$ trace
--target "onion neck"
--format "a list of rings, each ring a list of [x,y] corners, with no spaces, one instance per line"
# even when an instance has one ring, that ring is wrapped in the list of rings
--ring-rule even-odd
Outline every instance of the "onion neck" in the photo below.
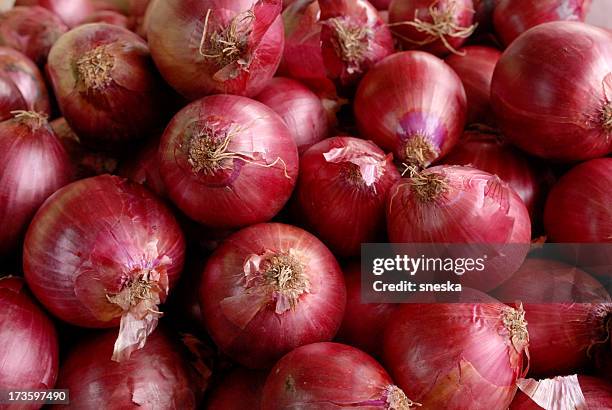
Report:
[[[394,385],[389,385],[385,390],[385,403],[386,405],[385,410],[409,410],[415,407],[419,407],[422,405],[420,403],[416,403],[409,399],[403,391],[399,387]]]
[[[100,46],[88,52],[76,62],[76,67],[79,78],[81,79],[87,89],[96,90],[101,90],[107,86],[112,82],[112,72],[115,63],[113,55],[109,53],[106,46]]]
[[[206,15],[201,39],[199,47],[199,53],[202,57],[212,60],[219,67],[223,67],[235,63],[247,69],[249,65],[248,57],[249,47],[249,39],[253,30],[255,15],[252,9],[237,15],[231,20],[228,26],[217,30],[213,30],[211,18],[212,10],[209,9]]]
[[[422,202],[430,202],[435,201],[449,191],[449,186],[446,178],[442,173],[428,172],[422,172],[420,173],[416,173],[412,175],[411,184],[411,192]]]
[[[343,61],[352,65],[357,65],[363,61],[368,50],[372,33],[370,29],[363,25],[352,24],[348,18],[342,17],[328,19],[328,23],[332,28],[334,33],[333,44],[337,54]]]
[[[508,332],[513,346],[518,353],[522,352],[527,346],[529,342],[529,336],[527,328],[527,322],[525,318],[525,312],[521,303],[516,309],[509,307],[504,308],[501,316],[503,325]]]
[[[432,163],[440,154],[440,150],[432,142],[430,138],[421,133],[417,133],[409,137],[409,138],[405,144],[403,151],[405,160],[408,164],[417,166],[424,169]]]
[[[46,115],[38,112],[21,110],[11,111],[14,119],[29,126],[33,131],[37,130],[48,124]]]
[[[219,170],[228,168],[228,163],[231,159],[236,158],[236,154],[229,151],[229,145],[232,139],[236,135],[237,131],[234,127],[228,127],[224,129],[217,129],[207,124],[203,128],[190,137],[188,145],[188,161],[191,166],[194,173],[203,173],[207,175],[213,175]]]
[[[283,313],[290,309],[294,309],[299,301],[299,296],[310,291],[310,282],[308,278],[304,273],[304,267],[297,257],[290,253],[282,253],[269,257],[263,264],[263,272],[264,283],[272,289],[277,298],[276,313]]]

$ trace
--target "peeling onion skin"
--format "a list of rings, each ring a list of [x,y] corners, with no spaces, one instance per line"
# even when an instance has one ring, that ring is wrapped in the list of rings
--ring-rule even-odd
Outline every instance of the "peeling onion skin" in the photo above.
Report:
[[[53,323],[34,301],[26,289],[23,279],[15,277],[0,278],[0,344],[2,348],[0,352],[0,388],[8,390],[43,389],[52,389],[56,381],[59,363],[57,335]],[[2,407],[4,408],[37,409],[40,405],[28,405]]]
[[[498,37],[504,45],[508,46],[521,34],[534,26],[548,22],[557,21],[584,21],[586,17],[591,0],[540,0],[535,2],[530,0],[499,0],[498,4],[495,8],[493,14],[493,21],[496,33]]]
[[[24,246],[24,271],[26,279],[32,291],[47,309],[62,320],[78,326],[96,328],[111,328],[122,323],[147,326],[148,331],[155,329],[158,308],[155,297],[162,303],[180,275],[184,263],[185,239],[172,213],[147,190],[138,184],[114,176],[104,175],[75,182],[58,191],[43,204],[29,227]],[[128,310],[122,307],[120,297],[137,285],[143,280],[151,286],[149,296],[135,301]],[[134,344],[116,351],[118,360],[123,360],[122,354],[129,355]],[[144,317],[137,321],[139,309],[147,306],[151,309],[143,313]],[[132,336],[119,331],[119,343],[125,340],[122,336]]]
[[[50,52],[47,69],[63,116],[83,142],[90,147],[110,150],[128,142],[147,136],[163,119],[164,105],[168,96],[164,87],[153,66],[147,45],[140,37],[124,28],[104,23],[93,23],[80,26],[61,37]]]
[[[259,93],[273,76],[277,69],[281,59],[284,45],[284,34],[281,16],[281,0],[168,0],[153,2],[147,13],[147,37],[155,63],[165,80],[177,91],[190,100],[213,94],[233,94],[251,97]],[[245,18],[238,15],[250,10],[254,12],[252,35],[248,37],[244,52],[238,55],[243,59],[251,59],[245,71],[234,58],[226,57],[232,62],[228,64],[223,60],[218,64],[214,58],[204,55],[218,55],[202,46],[202,38],[209,38],[214,32],[213,27],[218,28],[220,16],[223,16],[223,29],[228,28],[233,18],[237,22]],[[203,37],[206,15],[211,9],[207,37]]]
[[[346,302],[346,291],[342,273],[334,256],[318,239],[302,229],[278,223],[269,223],[251,226],[229,237],[219,246],[208,261],[203,273],[200,288],[200,302],[209,333],[221,350],[235,361],[249,368],[266,368],[292,349],[305,344],[332,340],[341,324]],[[275,256],[287,256],[294,264],[289,267],[294,288],[281,287],[267,271]],[[263,259],[254,270],[253,263],[259,256]],[[269,289],[278,289],[276,296],[268,292]],[[296,289],[296,297],[291,296],[291,289]],[[263,283],[270,283],[271,288],[264,288]],[[247,269],[252,272],[248,275],[244,274]]]
[[[563,162],[571,162],[605,156],[612,151],[612,42],[612,36],[604,30],[578,22],[550,22],[530,29],[514,41],[504,52],[495,69],[491,89],[492,105],[502,132],[513,143],[527,152],[543,158]]]
[[[30,6],[38,5],[49,10],[58,16],[71,28],[73,28],[81,24],[87,16],[94,12],[95,8],[91,0],[17,0],[15,5]]]
[[[210,410],[243,410],[247,404],[251,408],[259,410],[261,405],[261,401],[264,385],[266,380],[267,372],[263,371],[253,371],[242,368],[238,368],[231,371],[220,379],[218,383],[207,395],[206,403],[203,409]]]
[[[336,255],[347,257],[359,255],[362,243],[376,242],[384,237],[384,230],[380,230],[384,223],[386,198],[394,184],[400,179],[400,175],[393,163],[392,156],[386,154],[372,142],[352,137],[333,137],[317,143],[305,152],[300,161],[300,176],[294,197],[300,220],[320,238]],[[353,161],[361,163],[363,170]],[[377,175],[367,175],[370,171]]]
[[[0,45],[10,47],[23,53],[42,68],[45,65],[49,51],[53,45],[61,35],[68,31],[68,27],[54,14],[43,7],[15,7],[8,11],[0,14]]]
[[[384,368],[375,360],[365,353],[351,346],[335,343],[314,343],[297,348],[283,357],[272,369],[265,383],[261,410],[302,409],[322,410],[335,409],[356,409],[407,410],[412,409],[412,402],[397,388]],[[393,402],[388,389],[393,389],[397,400]]]
[[[42,203],[58,189],[70,182],[73,176],[73,169],[69,159],[61,143],[45,119],[37,114],[29,113],[22,113],[9,120],[0,123],[0,161],[3,165],[0,175],[0,255],[7,255],[18,250],[26,230],[32,218]]]
[[[166,129],[160,144],[160,173],[172,201],[190,218],[210,227],[221,228],[236,228],[270,220],[280,211],[290,197],[296,182],[299,167],[297,148],[292,136],[281,117],[270,108],[259,102],[244,97],[229,95],[217,95],[203,98],[188,105],[175,116]]]
[[[142,409],[196,409],[207,386],[210,370],[202,368],[209,373],[202,375],[193,368],[175,335],[161,328],[151,336],[144,348],[135,352],[129,361],[122,363],[110,361],[115,335],[113,331],[91,334],[77,345],[66,356],[60,370],[57,388],[69,389],[71,406],[76,409],[86,409],[97,408],[103,403],[104,408],[109,410]],[[62,409],[66,406],[58,405],[52,409]]]
[[[386,58],[369,71],[361,82],[355,100],[354,109],[358,127],[362,135],[370,139],[384,150],[393,153],[396,160],[424,167],[449,152],[459,139],[465,125],[467,106],[466,95],[461,81],[454,71],[441,60],[430,54],[418,51],[408,51],[395,54]],[[408,156],[407,149],[411,150]]]

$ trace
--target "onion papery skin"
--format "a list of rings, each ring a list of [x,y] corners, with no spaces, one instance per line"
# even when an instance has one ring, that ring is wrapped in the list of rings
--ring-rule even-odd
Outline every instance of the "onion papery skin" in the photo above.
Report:
[[[57,377],[59,361],[58,352],[58,342],[54,325],[44,312],[35,303],[26,289],[23,279],[15,277],[5,277],[0,280],[0,340],[2,347],[0,358],[0,388],[17,390],[34,389],[50,389],[54,387]],[[2,408],[36,409],[41,405],[34,405],[10,406]]]
[[[394,311],[398,308],[398,304],[384,303],[361,303],[361,272],[359,264],[354,264],[345,269],[345,279],[347,291],[347,303],[344,318],[340,329],[338,333],[337,339],[342,342],[360,349],[375,357],[382,357],[383,335],[389,319]]]
[[[463,131],[466,118],[466,95],[460,80],[454,71],[441,60],[430,54],[418,51],[409,51],[397,53],[385,59],[366,74],[357,91],[354,109],[358,127],[361,133],[386,151],[393,152],[397,161],[425,167],[435,160],[444,156],[455,145]]]
[[[502,136],[484,131],[466,131],[457,145],[443,160],[443,164],[470,166],[500,177],[504,181],[520,196],[528,210],[533,223],[541,222],[546,195],[549,187],[548,180],[552,179],[551,171],[505,141]]]
[[[387,196],[393,186],[401,178],[393,162],[392,155],[386,155],[381,149],[371,142],[351,137],[334,137],[323,141],[310,148],[302,157],[300,163],[300,176],[296,190],[295,197],[300,219],[337,255],[348,257],[359,255],[362,243],[375,242],[384,237],[385,205]]]
[[[68,27],[54,14],[43,7],[15,7],[8,11],[0,14],[0,45],[10,47],[23,53],[33,61],[42,67],[46,63],[48,53],[52,46],[62,34],[68,31]]]
[[[462,285],[480,290],[486,291],[494,288],[510,277],[522,264],[528,251],[531,238],[531,223],[527,209],[518,194],[497,176],[469,167],[446,165],[441,165],[426,170],[412,178],[403,179],[394,186],[389,194],[387,213],[387,228],[389,240],[394,243],[432,243],[475,244],[479,254],[484,249],[489,251],[486,269],[481,272],[474,271],[462,277]]]
[[[166,297],[178,278],[183,266],[185,247],[183,235],[172,213],[148,191],[138,184],[114,176],[104,175],[75,182],[59,190],[42,205],[29,227],[24,246],[24,273],[29,286],[40,301],[54,315],[67,322],[79,326],[95,328],[109,328],[121,324],[113,358],[118,361],[126,360],[133,351],[143,346],[147,336],[154,330],[161,313],[158,306]],[[131,295],[140,295],[141,290],[145,296],[134,299]]]
[[[0,73],[10,80],[20,92],[28,110],[48,115],[51,113],[51,107],[45,82],[41,73],[33,62],[25,55],[11,48],[0,46]]]
[[[250,368],[265,368],[296,347],[311,343],[332,340],[341,324],[346,302],[346,291],[342,272],[331,252],[315,237],[303,230],[289,225],[269,223],[251,226],[231,236],[217,248],[207,263],[203,273],[200,289],[200,301],[209,333],[221,350],[235,361]],[[273,273],[276,268],[290,271],[289,280],[284,283],[277,282]]]
[[[30,221],[42,203],[57,190],[71,181],[73,171],[68,157],[59,140],[44,118],[35,113],[23,112],[12,119],[0,123],[0,160],[3,165],[0,177],[0,244],[0,255],[7,255],[20,247],[21,241]]]
[[[531,379],[525,380],[532,383],[538,389],[531,394],[542,404],[561,409],[569,408],[602,409],[607,409],[612,407],[612,385],[604,380],[589,376],[582,375],[574,376],[558,377],[537,382]],[[535,402],[526,394],[519,391],[516,396],[511,405],[509,410],[539,410],[543,408]]]
[[[160,144],[161,175],[171,199],[187,216],[207,226],[225,228],[239,227],[267,221],[279,212],[289,198],[296,182],[299,164],[296,145],[290,132],[278,114],[263,104],[245,97],[226,95],[208,96],[192,103],[179,112],[167,127]]]
[[[543,0],[535,2],[528,0],[499,0],[498,4],[495,8],[493,14],[493,20],[495,31],[498,37],[504,45],[508,46],[521,34],[534,26],[548,22],[559,21],[584,21],[588,11],[591,0]]]
[[[474,12],[473,0],[415,0],[392,0],[389,6],[389,21],[393,34],[398,38],[404,49],[419,49],[439,56],[443,56],[458,49],[473,32],[475,28],[473,24]],[[445,27],[441,30],[433,27],[434,21],[438,22],[440,27]],[[421,28],[414,26],[415,22]]]
[[[118,26],[126,29],[130,27],[129,21],[127,17],[117,12],[110,10],[101,10],[95,12],[91,14],[84,20],[83,24],[92,23],[106,23]]]
[[[267,378],[263,393],[262,410],[276,410],[292,408],[305,408],[317,410],[336,408],[379,409],[391,409],[410,410],[413,404],[393,382],[383,367],[369,355],[351,346],[335,343],[315,343],[297,348],[283,357],[274,367]]]
[[[327,113],[320,98],[308,88],[297,81],[286,78],[278,77],[271,80],[265,88],[254,98],[272,109],[279,114],[291,132],[296,143],[300,155],[311,146],[325,138],[330,127]]]
[[[51,50],[47,68],[62,114],[73,129],[86,145],[97,148],[111,149],[124,143],[148,135],[163,119],[163,113],[165,91],[150,59],[147,45],[140,37],[124,28],[104,23],[94,23],[81,26],[61,37]]]
[[[384,355],[386,366],[398,386],[408,393],[412,399],[429,409],[464,410],[468,402],[474,409],[506,409],[515,395],[517,379],[523,376],[524,354],[527,348],[528,338],[525,321],[521,316],[522,312],[508,307],[500,303],[481,303],[475,304],[457,303],[453,304],[408,304],[401,307],[392,316],[384,335]]]
[[[176,336],[162,328],[151,335],[145,347],[133,353],[129,361],[118,363],[110,360],[115,335],[113,331],[91,334],[75,346],[67,355],[61,367],[57,388],[69,389],[71,403],[82,409],[96,408],[103,402],[106,409],[196,409],[206,388],[211,371],[202,363],[196,368],[184,346],[181,346]],[[57,405],[53,409],[61,409],[65,406]]]
[[[578,371],[588,364],[591,350],[605,340],[607,335],[606,325],[612,318],[612,302],[605,288],[594,278],[579,269],[559,262],[541,259],[528,259],[512,278],[495,290],[494,294],[499,300],[509,303],[519,300],[524,301],[525,317],[528,323],[530,339],[529,349],[531,358],[530,365],[530,374],[538,376],[551,376]]]
[[[137,153],[135,158],[125,160],[119,169],[118,174],[125,177],[146,187],[160,197],[167,197],[167,191],[160,174],[159,147],[159,138],[155,138],[149,142]]]
[[[353,87],[368,70],[381,60],[395,52],[391,32],[379,15],[376,9],[366,0],[319,0],[321,32],[320,38],[323,61],[326,69],[327,76],[341,88]]]
[[[252,97],[259,93],[273,76],[279,65],[284,45],[284,34],[281,16],[281,0],[207,0],[203,1],[185,0],[171,0],[153,2],[148,13],[147,37],[155,63],[166,81],[182,95],[191,100],[207,95],[223,93]],[[214,49],[219,40],[235,43],[238,52],[228,55]],[[235,38],[224,36],[228,31],[236,31]],[[208,26],[205,18],[208,14]]]
[[[242,368],[237,368],[221,378],[216,386],[208,393],[205,408],[207,410],[243,410],[246,404],[254,409],[260,409],[263,389],[266,380],[267,372],[249,370]]]
[[[551,22],[532,28],[515,40],[502,55],[495,70],[491,87],[491,101],[499,125],[504,135],[513,143],[529,153],[552,160],[570,162],[604,156],[612,151],[612,55],[612,36],[604,30],[578,22]]]
[[[39,6],[47,9],[51,11],[56,15],[61,18],[63,22],[71,28],[73,28],[81,24],[85,18],[94,12],[95,8],[91,0],[17,0],[15,5],[30,6]]]
[[[490,91],[491,83],[495,67],[498,61],[501,56],[501,52],[491,47],[483,46],[468,46],[459,50],[461,54],[452,54],[444,60],[457,73],[461,80],[465,90],[467,98],[467,123],[470,124],[474,123],[495,124],[495,121],[490,102]]]
[[[9,119],[13,116],[11,113],[18,110],[27,110],[27,104],[17,86],[13,83],[12,79],[3,73],[0,73],[0,122]]]

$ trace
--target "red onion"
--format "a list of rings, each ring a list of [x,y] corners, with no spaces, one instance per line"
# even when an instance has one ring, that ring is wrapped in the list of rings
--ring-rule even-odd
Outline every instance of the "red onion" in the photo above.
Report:
[[[526,319],[529,324],[530,343],[529,348],[531,355],[530,370],[531,374],[548,376],[558,374],[564,374],[578,370],[587,364],[592,349],[606,339],[608,322],[612,325],[612,304],[605,288],[596,280],[586,273],[574,267],[553,261],[534,259],[529,259],[510,280],[495,291],[495,295],[501,300],[508,302],[523,300],[531,303],[525,303]]]
[[[154,1],[148,13],[147,36],[153,57],[162,75],[171,86],[187,98],[194,99],[211,94],[224,93],[253,96],[259,93],[273,76],[281,59],[284,41],[281,13],[281,0],[207,0],[203,1],[183,0]]]
[[[271,371],[264,388],[262,403],[262,410],[270,410],[296,408],[321,409],[330,408],[352,408],[396,410],[408,410],[418,405],[410,400],[402,390],[395,385],[383,367],[371,357],[356,348],[336,343],[315,343],[297,348],[282,358]]]
[[[457,145],[444,159],[443,163],[453,165],[468,165],[499,177],[504,181],[521,197],[529,212],[532,222],[541,221],[545,199],[549,186],[548,180],[552,180],[552,175],[549,169],[542,166],[508,143],[500,136],[494,133],[485,131],[466,131]]]
[[[0,347],[0,388],[5,389],[18,390],[35,389],[50,389],[54,387],[58,370],[58,343],[55,329],[53,323],[33,301],[26,289],[22,279],[14,277],[0,278]],[[2,408],[38,408],[34,405],[29,407],[25,406],[12,406]]]
[[[167,192],[160,174],[160,164],[158,151],[159,147],[159,138],[155,138],[148,143],[137,153],[135,158],[127,159],[122,165],[119,170],[119,174],[133,181],[145,186],[160,197],[167,197]]]
[[[200,301],[209,333],[220,349],[236,361],[250,368],[261,368],[271,365],[284,354],[299,346],[310,343],[331,340],[340,326],[345,308],[346,292],[342,273],[333,255],[319,240],[307,232],[292,226],[274,223],[251,226],[231,236],[213,253],[204,270],[200,290]]]
[[[453,70],[441,60],[427,53],[414,51],[394,54],[381,62],[365,76],[359,87],[355,101],[355,115],[361,133],[385,150],[394,152],[396,159],[411,164],[425,167],[438,158],[443,156],[455,145],[463,130],[466,114],[466,95],[460,80]]]
[[[379,10],[386,10],[388,9],[391,2],[391,0],[371,0],[370,3]]]
[[[134,33],[120,27],[102,23],[84,25],[72,30],[61,38],[52,49],[49,55],[48,70],[62,113],[70,125],[86,144],[98,147],[108,148],[148,134],[164,118],[160,113],[163,107],[163,90],[150,61],[146,43]]]
[[[125,28],[129,28],[130,24],[127,17],[117,12],[110,10],[101,10],[95,12],[91,14],[85,19],[83,23],[106,23],[119,26]]]
[[[178,225],[170,211],[150,193],[139,185],[120,178],[104,175],[75,182],[59,190],[40,208],[28,230],[24,247],[24,270],[26,279],[36,297],[55,315],[74,325],[97,328],[112,327],[121,324],[112,359],[120,361],[127,359],[133,351],[143,347],[147,337],[154,330],[161,315],[158,306],[164,300],[180,274],[183,265],[185,242]]]
[[[205,408],[208,410],[243,410],[246,403],[251,408],[256,409],[260,409],[264,384],[266,380],[266,372],[255,371],[239,368],[232,371],[221,379],[216,387],[208,394]]]
[[[0,162],[3,170],[0,176],[0,243],[0,255],[5,255],[18,248],[27,227],[38,208],[53,192],[70,182],[72,170],[68,157],[57,137],[42,115],[32,112],[21,111],[16,114],[14,118],[0,123]]]
[[[0,73],[0,122],[12,118],[12,111],[27,110],[27,105],[20,91],[10,78],[3,73]]]
[[[506,409],[515,395],[517,379],[523,376],[523,356],[526,352],[529,338],[523,310],[511,308],[500,303],[485,303],[475,304],[460,303],[456,304],[405,304],[392,315],[384,337],[384,355],[387,366],[399,387],[408,392],[413,399],[428,409],[465,409],[466,403],[476,403],[479,409]]]
[[[34,6],[38,5],[51,11],[58,16],[71,28],[78,26],[89,15],[95,11],[94,6],[91,0],[17,0],[15,5]]]
[[[405,49],[419,49],[441,56],[457,50],[474,31],[476,27],[473,23],[474,7],[472,0],[392,0],[389,6],[389,20],[393,33],[400,41]]]
[[[490,88],[494,70],[498,61],[501,56],[501,52],[491,47],[481,46],[468,46],[459,50],[462,54],[453,54],[444,60],[458,75],[462,81],[467,97],[467,123],[477,123],[494,124],[495,121],[490,103]]]
[[[608,32],[582,23],[572,22],[551,22],[534,27],[511,44],[501,57],[494,73],[491,89],[491,100],[500,127],[509,140],[527,152],[546,158],[570,162],[603,156],[612,151],[612,37]]]
[[[313,230],[338,256],[354,256],[360,253],[361,243],[374,242],[384,236],[385,203],[388,193],[400,176],[392,161],[392,155],[387,155],[373,143],[352,137],[334,137],[323,141],[310,148],[301,158],[300,176],[296,190],[295,198],[301,221]]]
[[[48,53],[52,46],[62,34],[68,31],[68,27],[63,23],[61,19],[51,12],[41,7],[16,7],[4,13],[0,14],[0,45],[10,47],[23,53],[40,66],[44,66],[47,60]]]
[[[268,84],[255,98],[271,108],[280,115],[291,132],[296,143],[300,154],[314,144],[325,138],[329,128],[327,113],[319,97],[299,82],[286,78],[274,78]]]
[[[102,402],[105,409],[130,409],[135,408],[158,409],[196,409],[210,378],[210,370],[200,361],[193,360],[189,352],[164,329],[160,329],[149,338],[145,347],[133,353],[129,361],[118,363],[111,361],[109,357],[113,349],[114,332],[91,335],[69,352],[61,367],[57,388],[69,389],[71,404],[81,408],[98,408]],[[64,409],[59,404],[55,409]]]
[[[474,17],[474,22],[478,24],[478,31],[487,31],[492,29],[493,18],[493,14],[495,9],[501,0],[473,0],[474,8],[475,12]]]
[[[298,170],[297,149],[290,132],[281,119],[273,110],[258,102],[243,97],[228,95],[208,96],[187,106],[176,115],[165,131],[160,146],[161,175],[172,201],[191,218],[206,225],[216,227],[239,227],[269,220],[284,206],[294,187]]]
[[[37,112],[41,114],[50,114],[51,108],[48,94],[44,79],[35,64],[23,54],[10,48],[4,47],[0,47],[0,74],[9,79],[20,92],[23,99],[27,105],[28,110]]]
[[[391,315],[397,308],[398,304],[384,303],[377,304],[371,303],[367,304],[361,302],[361,273],[360,266],[356,264],[345,270],[345,278],[347,290],[347,301],[346,310],[342,324],[338,334],[338,339],[350,345],[358,348],[376,357],[382,356],[383,334]]]
[[[588,376],[578,375],[574,375],[537,381],[532,379],[520,380],[518,385],[522,391],[518,393],[511,405],[509,410],[538,410],[543,408],[566,409],[607,409],[612,408],[612,384],[608,383],[603,380]]]
[[[506,46],[512,43],[520,34],[537,25],[548,22],[555,21],[584,21],[590,5],[591,0],[542,0],[538,1],[528,0],[499,0],[499,4],[494,8],[493,19],[495,30],[499,38]]]
[[[485,270],[481,272],[474,271],[462,277],[462,283],[466,286],[485,291],[492,289],[512,275],[521,265],[528,251],[531,237],[531,224],[527,209],[518,195],[504,182],[497,176],[469,167],[443,165],[428,169],[407,179],[400,180],[389,194],[389,203],[387,211],[387,227],[390,241],[397,243],[453,243],[490,244],[493,254],[488,256]],[[470,250],[467,246],[465,252]]]

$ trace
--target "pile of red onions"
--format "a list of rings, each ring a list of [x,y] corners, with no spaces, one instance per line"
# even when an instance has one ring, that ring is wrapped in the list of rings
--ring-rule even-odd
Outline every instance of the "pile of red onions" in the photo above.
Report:
[[[62,34],[68,31],[68,27],[53,13],[41,7],[15,7],[6,12],[0,14],[0,45],[10,47],[23,53],[40,66],[44,66],[47,60],[48,53],[52,46]]]
[[[234,360],[250,368],[263,368],[271,365],[283,355],[295,348],[305,344],[331,340],[335,335],[342,321],[346,300],[346,292],[341,270],[333,255],[316,237],[298,228],[284,224],[270,223],[256,225],[246,228],[231,236],[218,247],[209,260],[203,272],[200,290],[200,301],[208,331],[220,349]]]
[[[475,30],[473,23],[474,13],[473,0],[392,0],[389,6],[389,24],[394,34],[399,40],[405,49],[418,49],[438,55],[444,55],[457,50]]]
[[[578,22],[553,22],[536,26],[515,40],[503,54],[495,70],[491,87],[491,99],[498,123],[506,137],[519,147],[532,154],[551,159],[570,162],[604,156],[612,151],[612,46],[612,36],[604,30]]]
[[[260,371],[254,371],[241,368],[237,368],[222,377],[217,384],[207,395],[205,408],[208,410],[243,410],[246,404],[253,409],[260,409],[264,384],[266,380],[266,372]]]
[[[0,47],[0,76],[8,83],[12,83],[12,88],[10,85],[8,90],[14,94],[17,90],[22,98],[14,96],[17,100],[22,99],[25,104],[24,109],[46,115],[50,114],[51,108],[49,97],[43,77],[35,64],[25,55],[17,51],[7,47]],[[6,118],[11,117],[10,110],[0,114]]]
[[[495,67],[498,61],[501,56],[501,52],[491,47],[483,46],[468,46],[460,49],[461,54],[453,54],[446,58],[446,62],[459,76],[463,84],[467,98],[467,124],[475,123],[494,124],[495,121],[490,103],[490,91],[491,83]]]
[[[48,70],[60,108],[66,120],[85,144],[106,149],[149,134],[163,120],[164,90],[152,66],[147,45],[138,35],[120,27],[102,23],[84,25],[72,30],[56,42],[49,55]]]
[[[39,6],[47,9],[51,11],[62,19],[62,21],[72,28],[82,23],[85,18],[95,11],[95,10],[92,0],[17,0],[15,4],[18,6]]]
[[[2,348],[0,352],[0,385],[4,389],[50,389],[54,387],[58,370],[58,343],[55,329],[53,323],[34,302],[26,290],[22,279],[14,277],[0,278],[0,344]]]
[[[208,0],[195,2],[186,0],[153,1],[147,15],[147,36],[153,58],[164,79],[176,90],[189,99],[195,99],[205,95],[223,93],[251,96],[258,94],[273,76],[280,62],[284,44],[283,24],[280,16],[282,0]]]
[[[261,410],[278,410],[292,408],[311,408],[315,409],[332,408],[360,408],[388,410],[406,410],[417,408],[418,404],[411,401],[401,389],[395,385],[383,367],[374,359],[356,348],[336,343],[315,343],[297,348],[282,358],[271,371],[265,383]]]
[[[494,27],[498,37],[506,46],[512,43],[520,34],[537,25],[548,22],[557,21],[584,21],[588,11],[591,0],[541,0],[537,1],[529,0],[498,0],[499,2],[495,8],[493,14]]]
[[[516,380],[524,375],[523,368],[527,366],[523,357],[527,350],[529,338],[523,309],[514,309],[499,303],[483,303],[475,304],[459,303],[455,304],[405,304],[391,316],[384,338],[384,356],[387,367],[399,387],[410,394],[412,399],[429,409],[464,409],[467,403],[478,403],[478,407],[484,409],[506,409],[516,393]]]
[[[43,202],[58,189],[70,182],[73,172],[69,159],[61,143],[43,116],[34,112],[20,111],[12,119],[0,123],[0,163],[2,163],[2,172],[0,176],[0,233],[0,255],[5,255],[12,251],[16,251],[32,217]]]
[[[396,53],[378,64],[366,75],[360,84],[355,100],[355,115],[361,134],[371,139],[384,150],[393,152],[398,160],[415,166],[424,167],[446,154],[455,145],[463,130],[466,116],[466,96],[461,81],[452,69],[441,60],[427,53],[414,51]]]
[[[159,150],[161,165],[160,172],[171,199],[189,217],[208,226],[219,227],[239,227],[267,221],[279,212],[289,198],[296,182],[298,170],[298,157],[296,145],[289,130],[278,115],[273,110],[258,102],[244,97],[229,95],[208,96],[192,103],[179,112],[169,124],[162,138]]]
[[[149,338],[145,347],[133,354],[129,361],[118,363],[110,360],[115,334],[111,331],[100,334],[94,334],[78,343],[74,349],[69,352],[62,365],[56,388],[61,389],[69,389],[71,402],[82,408],[96,408],[103,402],[105,408],[124,409],[130,408],[169,409],[175,408],[188,409],[196,409],[207,386],[211,371],[203,363],[193,359],[185,347],[175,340],[176,336],[161,328]]]
[[[117,177],[104,175],[75,182],[57,191],[38,211],[28,230],[24,247],[24,270],[26,279],[32,291],[46,308],[62,320],[79,326],[97,328],[121,326],[113,354],[113,359],[119,361],[127,359],[133,351],[143,347],[148,335],[154,330],[161,314],[159,307],[178,278],[183,266],[185,243],[179,227],[171,212],[148,191],[139,185]]]
[[[342,256],[355,256],[359,254],[362,243],[375,242],[384,237],[385,202],[389,192],[400,176],[392,161],[392,155],[387,155],[379,148],[371,142],[351,137],[334,137],[318,143],[305,152],[300,161],[300,176],[296,190],[295,199],[301,221],[313,231],[326,243],[335,254]]]
[[[271,80],[267,85],[255,98],[269,107],[280,115],[292,134],[300,154],[314,144],[325,138],[329,128],[328,115],[320,98],[309,89],[297,81],[286,78],[278,77]]]

